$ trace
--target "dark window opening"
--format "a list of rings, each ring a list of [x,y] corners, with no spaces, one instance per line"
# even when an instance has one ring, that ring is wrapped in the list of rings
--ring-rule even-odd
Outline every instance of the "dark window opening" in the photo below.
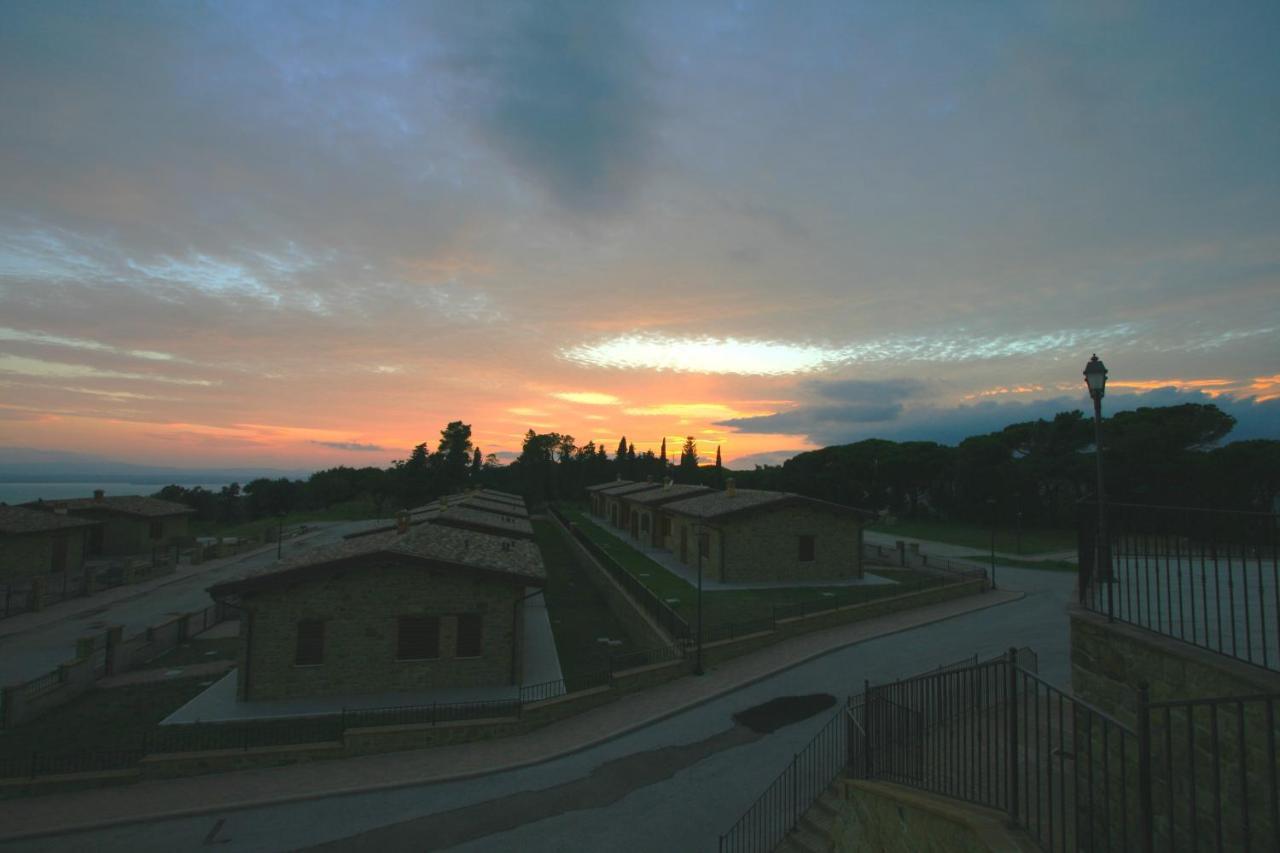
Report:
[[[649,532],[649,517],[646,515],[640,515],[640,526],[641,532]]]
[[[710,539],[709,534],[705,533],[700,533],[698,536],[698,554],[700,558],[709,558],[710,547],[709,549]]]
[[[798,538],[798,561],[807,562],[815,560],[815,535],[800,535]]]
[[[398,660],[415,660],[439,658],[439,618],[432,616],[401,616],[398,620],[398,639],[396,656]]]
[[[66,570],[68,557],[69,545],[67,538],[63,536],[58,536],[53,542],[52,562],[51,567],[52,571],[62,571]]]
[[[158,520],[150,521],[150,539],[155,540],[160,540],[163,536],[163,522]]]
[[[461,614],[457,616],[457,634],[456,657],[479,657],[482,653],[482,618],[480,614]]]
[[[325,623],[321,620],[303,620],[298,622],[297,633],[297,644],[295,658],[295,666],[308,666],[323,664]]]

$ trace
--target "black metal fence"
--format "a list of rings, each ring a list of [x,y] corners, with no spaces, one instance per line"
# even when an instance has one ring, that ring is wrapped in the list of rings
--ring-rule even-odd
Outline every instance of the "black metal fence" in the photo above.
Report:
[[[845,718],[850,712],[846,707],[832,716],[807,745],[793,756],[792,761],[733,826],[719,838],[718,853],[767,853],[775,848],[787,834],[797,826],[801,818],[848,764],[848,725]]]
[[[1145,738],[1151,784],[1147,809],[1151,813],[1152,849],[1172,851],[1280,851],[1280,788],[1278,784],[1277,743],[1280,739],[1277,711],[1280,696],[1268,695],[1178,701],[1150,702],[1140,714],[1140,735]]]
[[[671,638],[676,640],[688,638],[691,634],[689,623],[654,593],[579,527],[577,523],[566,517],[558,507],[550,505],[551,512],[572,534],[577,541],[601,564],[610,575],[628,594]]]
[[[1099,522],[1097,504],[1083,503],[1079,514],[1079,594],[1082,605],[1111,619],[1125,622],[1272,670],[1280,670],[1280,516],[1261,513],[1123,504],[1106,504],[1106,541],[1097,536]]]

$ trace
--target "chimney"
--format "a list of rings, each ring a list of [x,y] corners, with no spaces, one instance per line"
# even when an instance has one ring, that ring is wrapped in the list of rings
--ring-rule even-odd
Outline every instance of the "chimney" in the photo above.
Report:
[[[93,490],[93,500],[96,502],[101,502],[104,500],[105,494],[104,490],[100,489]]]
[[[733,498],[736,494],[736,483],[734,478],[728,478],[726,481],[726,495]]]
[[[397,533],[402,535],[408,532],[410,525],[410,514],[406,511],[402,511],[397,514],[397,520],[396,525],[397,529]]]

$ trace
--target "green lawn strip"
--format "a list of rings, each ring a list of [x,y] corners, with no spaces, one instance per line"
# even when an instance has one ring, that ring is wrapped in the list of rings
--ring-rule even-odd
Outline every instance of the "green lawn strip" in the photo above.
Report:
[[[997,556],[996,562],[997,566],[1005,566],[1040,570],[1070,572],[1078,572],[1078,566],[1074,563],[1061,560],[1044,560],[1008,558]],[[962,559],[979,563],[988,567],[990,563],[990,554],[978,554],[955,556],[948,559]]]
[[[896,571],[871,568],[869,572],[896,581],[892,584],[845,587],[794,587],[704,592],[704,624],[709,632],[734,623],[755,622],[773,617],[775,606],[786,607],[779,615],[799,615],[794,605],[810,605],[814,611],[836,605],[854,604],[913,591],[950,582],[948,578],[910,571]],[[578,524],[586,535],[662,600],[677,599],[671,606],[694,627],[697,619],[697,592],[695,587],[599,526],[580,511],[561,507],[563,513]]]
[[[236,659],[240,641],[238,637],[212,639],[196,639],[190,640],[170,650],[146,663],[144,669],[168,668]]]
[[[966,523],[907,519],[888,524],[878,523],[867,528],[872,531],[893,535],[966,546],[978,549],[991,549],[991,532],[989,527]],[[1019,533],[1011,527],[1001,526],[996,529],[995,550],[1009,553],[1020,552],[1029,556],[1041,553],[1074,550],[1077,545],[1075,530],[1025,528]]]
[[[386,514],[378,512],[373,502],[357,500],[335,504],[327,508],[293,512],[283,518],[269,517],[244,522],[230,523],[192,520],[189,525],[190,535],[198,537],[226,537],[263,540],[266,533],[274,538],[275,532],[282,522],[286,530],[303,524],[326,521],[350,521],[377,518]]]
[[[220,676],[184,678],[151,683],[91,690],[64,705],[52,709],[35,719],[0,732],[0,761],[29,758],[33,752],[56,755],[80,752],[105,752],[142,748],[147,734],[163,719],[193,698]]]
[[[608,605],[607,601],[591,582],[582,575],[583,571],[554,522],[543,520],[532,520],[548,576],[545,597],[562,671],[571,691],[579,678],[593,675],[607,668],[607,649],[598,640],[601,636],[622,641],[622,645],[608,647],[614,654],[634,650],[635,643]]]

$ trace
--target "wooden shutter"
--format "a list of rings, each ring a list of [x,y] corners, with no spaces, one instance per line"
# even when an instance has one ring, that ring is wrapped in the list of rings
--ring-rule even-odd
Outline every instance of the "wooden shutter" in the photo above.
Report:
[[[798,560],[802,562],[810,562],[815,560],[815,536],[810,534],[808,535],[798,535]]]
[[[413,660],[434,659],[439,657],[439,618],[434,616],[400,616],[398,622],[397,660]]]
[[[323,663],[325,623],[321,620],[303,620],[297,623],[297,643],[295,659],[295,665],[302,666],[318,665]]]
[[[478,657],[482,655],[482,618],[480,614],[471,613],[457,615],[457,634],[456,657]]]

